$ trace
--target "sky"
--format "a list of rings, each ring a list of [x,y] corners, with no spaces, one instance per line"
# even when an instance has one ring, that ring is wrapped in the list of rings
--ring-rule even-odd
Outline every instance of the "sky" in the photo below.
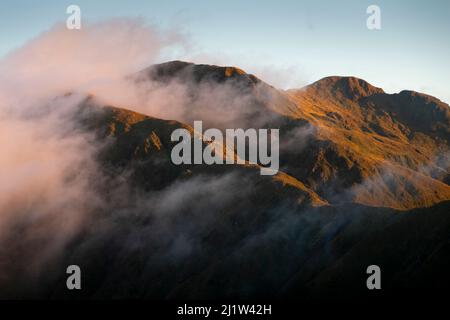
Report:
[[[81,7],[82,23],[92,23],[116,17],[140,17],[161,28],[177,30],[189,40],[189,46],[182,52],[174,53],[171,58],[203,63],[237,66],[262,78],[272,84],[283,89],[300,87],[330,75],[349,75],[361,78],[392,93],[407,89],[431,94],[446,102],[450,103],[450,0],[413,1],[357,0],[324,1],[312,0],[287,0],[271,1],[259,0],[197,1],[167,0],[163,1],[139,0],[118,1],[114,0],[43,0],[38,3],[30,0],[1,0],[0,5],[0,58],[51,28],[56,23],[67,20],[66,8],[73,3]],[[381,12],[381,30],[369,30],[366,25],[368,5],[379,5]]]

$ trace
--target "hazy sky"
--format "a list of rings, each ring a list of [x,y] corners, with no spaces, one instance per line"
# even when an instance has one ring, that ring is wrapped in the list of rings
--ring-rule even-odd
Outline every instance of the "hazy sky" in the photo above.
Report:
[[[409,89],[428,93],[450,103],[450,0],[411,1],[401,0],[389,1],[375,0],[303,1],[299,0],[273,1],[252,0],[202,1],[167,0],[163,1],[139,0],[116,1],[90,0],[44,0],[37,2],[29,0],[0,0],[0,57],[46,30],[57,22],[66,21],[66,8],[70,3],[81,6],[83,21],[93,22],[114,17],[143,17],[151,23],[166,28],[173,28],[186,34],[191,44],[188,51],[176,58],[226,65],[236,65],[265,79],[280,87],[299,87],[328,75],[353,75],[364,79],[391,92]],[[381,8],[381,30],[368,30],[366,26],[367,6],[375,4]]]

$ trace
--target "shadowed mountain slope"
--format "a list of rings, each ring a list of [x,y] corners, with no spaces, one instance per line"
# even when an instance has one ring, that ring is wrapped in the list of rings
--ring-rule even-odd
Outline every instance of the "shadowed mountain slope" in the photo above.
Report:
[[[96,132],[99,140],[106,143],[99,156],[102,165],[115,176],[127,172],[128,177],[140,188],[147,190],[159,190],[172,184],[176,179],[187,180],[193,177],[204,175],[213,177],[238,172],[260,191],[253,193],[268,201],[281,201],[290,198],[299,205],[306,204],[317,206],[326,205],[326,201],[322,200],[317,194],[295,178],[279,171],[275,176],[261,176],[259,166],[247,164],[241,165],[178,165],[173,164],[171,158],[172,149],[178,142],[171,141],[171,135],[173,131],[180,128],[187,129],[191,134],[192,140],[200,138],[194,134],[194,129],[190,126],[176,121],[157,119],[128,110],[107,106],[102,106],[95,101],[95,97],[89,97],[81,105],[77,120],[88,130]],[[203,147],[207,145],[206,141],[202,141]]]

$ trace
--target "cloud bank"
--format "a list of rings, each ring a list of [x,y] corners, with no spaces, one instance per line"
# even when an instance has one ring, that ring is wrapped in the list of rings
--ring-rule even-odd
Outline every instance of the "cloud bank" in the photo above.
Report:
[[[104,178],[94,158],[100,146],[94,142],[94,138],[91,134],[80,132],[73,120],[77,107],[87,93],[93,93],[99,88],[110,87],[127,75],[155,62],[167,48],[184,42],[178,35],[169,31],[161,31],[136,19],[116,19],[110,21],[87,25],[81,30],[72,31],[59,24],[3,58],[0,62],[0,146],[3,151],[0,156],[1,175],[0,184],[0,288],[3,281],[19,283],[23,275],[35,276],[43,272],[46,263],[55,259],[67,245],[92,219],[90,215],[104,205],[95,190],[95,185]],[[75,93],[70,96],[64,96],[68,93]]]

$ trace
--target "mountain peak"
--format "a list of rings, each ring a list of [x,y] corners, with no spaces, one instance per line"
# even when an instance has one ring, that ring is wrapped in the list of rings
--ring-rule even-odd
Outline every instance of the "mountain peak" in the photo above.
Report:
[[[311,86],[315,88],[320,91],[326,91],[330,92],[334,95],[342,95],[348,99],[355,100],[376,94],[384,93],[383,89],[374,86],[362,79],[356,78],[357,77],[329,76],[331,77],[326,77],[313,83]]]
[[[195,64],[193,63],[176,60],[168,62],[154,65],[142,71],[141,73],[155,80],[163,81],[175,78],[183,80],[194,80],[195,82],[212,81],[221,83],[229,79],[235,79],[239,81],[244,81],[250,84],[255,84],[261,81],[254,76],[245,72],[244,70],[233,66],[220,66],[204,64]]]

